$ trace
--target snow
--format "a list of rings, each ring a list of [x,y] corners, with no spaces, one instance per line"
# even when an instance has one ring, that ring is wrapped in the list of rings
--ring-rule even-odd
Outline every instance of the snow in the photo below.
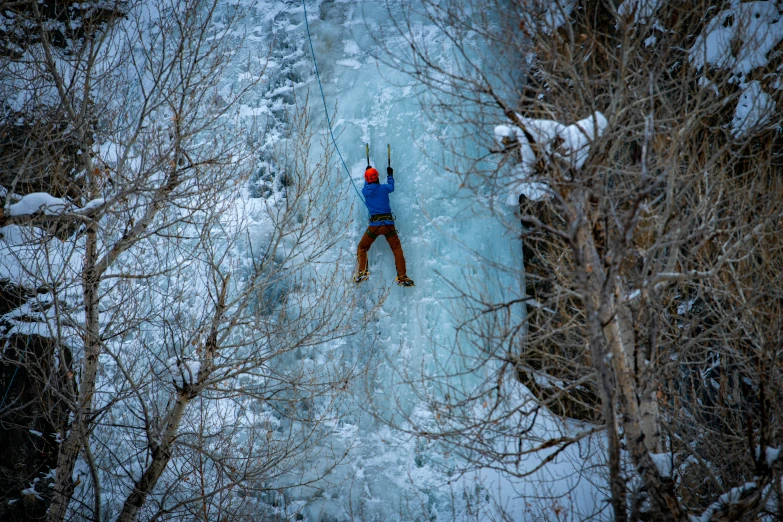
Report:
[[[399,72],[380,67],[374,58],[383,43],[396,52],[407,52],[405,41],[391,37],[380,43],[373,29],[389,21],[385,7],[374,3],[326,2],[309,12],[329,110],[337,104],[338,143],[354,178],[361,179],[364,161],[363,142],[370,142],[373,165],[386,164],[386,143],[391,143],[397,185],[392,202],[414,289],[389,288],[395,276],[393,258],[384,240],[378,241],[369,254],[371,278],[356,294],[358,313],[373,314],[367,330],[322,346],[304,348],[281,363],[281,370],[313,375],[330,374],[343,366],[369,369],[367,379],[352,382],[338,400],[346,401],[339,422],[321,421],[326,437],[313,458],[301,464],[298,477],[279,476],[269,483],[270,490],[325,468],[332,461],[323,455],[349,455],[323,482],[286,491],[285,503],[313,520],[321,518],[348,519],[359,509],[366,520],[414,519],[465,520],[473,508],[485,519],[497,519],[499,504],[518,520],[525,520],[529,503],[547,510],[534,499],[541,485],[564,496],[562,502],[589,510],[601,504],[602,493],[589,481],[602,480],[583,468],[583,455],[599,455],[600,437],[572,447],[531,478],[509,478],[531,468],[536,460],[549,456],[548,449],[526,462],[502,463],[503,471],[485,468],[455,479],[453,470],[464,464],[459,455],[446,455],[437,444],[390,429],[364,409],[367,389],[376,390],[380,413],[392,415],[397,407],[425,427],[436,418],[404,375],[423,375],[431,385],[438,369],[453,363],[454,356],[442,348],[453,340],[456,318],[446,305],[457,293],[445,281],[455,281],[460,288],[478,284],[494,302],[518,298],[525,285],[518,273],[521,243],[507,236],[504,224],[486,211],[485,202],[471,197],[454,197],[455,184],[427,159],[444,154],[443,129],[422,115],[417,82]],[[181,273],[166,274],[147,281],[121,281],[105,290],[106,316],[122,326],[122,310],[137,306],[156,311],[155,320],[132,335],[111,337],[112,325],[107,325],[107,347],[129,372],[159,372],[160,388],[145,389],[155,407],[163,409],[169,394],[164,385],[194,381],[202,367],[199,357],[184,340],[168,337],[167,322],[209,324],[198,320],[211,305],[198,264],[187,258],[188,243],[168,249],[154,237],[133,251],[128,260],[108,272],[112,278],[126,272],[158,269],[152,250],[181,264]],[[315,79],[304,35],[301,5],[270,1],[250,3],[252,27],[259,40],[235,58],[237,65],[224,81],[228,85],[240,84],[250,78],[242,66],[273,41],[273,55],[267,70],[269,81],[239,106],[239,118],[258,118],[259,127],[268,129],[258,147],[260,158],[285,146],[286,114],[293,100],[310,100],[314,127],[324,122],[323,109],[313,91]],[[9,226],[0,230],[0,271],[28,283],[25,274],[34,273],[45,279],[79,281],[85,242],[47,239],[30,227]],[[270,217],[284,201],[279,193],[266,197],[253,197],[239,193],[220,225],[227,241],[238,241],[225,262],[235,275],[252,269],[253,252],[261,252],[274,231]],[[607,122],[598,112],[574,123],[522,118],[526,129],[548,154],[581,169]],[[346,174],[338,164],[324,170],[332,186],[344,189],[346,199],[330,198],[323,208],[351,223],[336,236],[324,265],[339,266],[341,280],[350,281],[356,246],[366,224],[366,211],[353,195]],[[205,421],[220,429],[245,425],[267,425],[269,441],[290,425],[288,420],[261,400],[238,399],[211,402]],[[507,197],[515,204],[520,192],[539,200],[552,192],[547,184],[533,177],[534,151],[519,128],[508,125],[496,127],[496,136],[519,141],[521,160],[512,170]],[[28,195],[12,205],[19,214],[85,211],[116,203],[110,195],[87,202],[80,210],[65,200],[42,193]],[[102,433],[115,443],[112,456],[101,455],[117,467],[108,484],[140,474],[133,439],[121,430]],[[96,408],[109,403],[125,381],[116,361],[107,355],[101,359],[102,373]],[[94,152],[107,166],[128,160],[130,152],[115,140],[98,144]],[[576,2],[556,0],[543,11],[543,25],[551,28],[564,22]],[[452,65],[449,44],[430,26],[417,26],[444,65]],[[576,430],[543,413],[536,417],[535,433],[542,436]],[[496,449],[515,451],[519,439],[510,432],[495,438]],[[106,415],[117,415],[117,426],[127,424],[139,411],[123,412],[113,405]],[[73,473],[86,482],[89,472],[82,460]],[[514,404],[524,404],[530,397],[517,386]],[[298,296],[307,304],[323,305],[320,296]],[[465,385],[478,385],[484,374],[468,375]],[[118,463],[114,459],[130,448],[134,458]],[[197,236],[193,227],[182,227],[182,237]],[[519,321],[524,311],[519,307],[508,311]],[[317,146],[311,153],[313,163],[322,156]],[[78,311],[72,313],[76,326],[84,322]],[[312,142],[323,143],[324,127]],[[105,499],[122,494],[107,488]],[[327,406],[315,400],[313,412]],[[22,321],[6,318],[18,329]],[[272,182],[280,191],[280,174]],[[171,303],[171,309],[160,310],[161,303]],[[184,299],[166,300],[180,292]],[[67,287],[62,301],[70,302]],[[388,294],[380,309],[373,308]],[[353,286],[342,288],[354,296]]]
[[[636,289],[632,291],[625,297],[626,302],[627,301],[632,301],[640,297],[641,295],[641,290],[637,289]]]
[[[608,123],[606,118],[600,111],[569,125],[552,120],[527,118],[517,115],[518,120],[533,139],[534,145],[543,151],[545,161],[549,156],[567,161],[573,168],[581,169],[589,156],[591,144],[603,134]],[[505,201],[509,205],[517,205],[519,194],[524,194],[529,200],[538,200],[548,197],[551,193],[551,188],[543,181],[534,179],[535,167],[538,159],[532,145],[528,140],[523,129],[513,125],[497,125],[494,129],[495,139],[503,145],[510,137],[519,143],[519,163],[515,165],[510,176],[509,193]],[[559,146],[554,150],[555,144],[559,142]]]
[[[705,76],[701,76],[698,80],[698,84],[702,87],[711,89],[715,94],[716,96],[720,94],[718,88],[715,83],[709,80]]]
[[[544,22],[540,24],[541,28],[549,33],[553,32],[559,27],[565,23],[576,5],[576,0],[549,0],[546,2],[542,3],[541,9],[544,16]]]
[[[0,276],[9,278],[21,285],[30,288],[37,288],[61,277],[74,277],[77,282],[81,270],[80,257],[78,253],[83,251],[83,237],[73,242],[63,242],[52,238],[46,231],[31,227],[8,225],[0,229]],[[40,328],[37,323],[24,324],[20,321],[16,328]],[[62,288],[65,293],[71,291],[71,286],[66,285]],[[73,283],[77,289],[79,283]]]
[[[6,245],[19,245],[27,241],[26,234],[27,228],[15,225],[8,225],[0,228],[0,240],[1,238]]]
[[[736,502],[739,501],[744,493],[754,490],[758,485],[754,482],[748,482],[740,486],[735,487],[720,496],[718,500],[712,504],[699,516],[691,516],[691,522],[711,522],[713,515],[724,507]]]
[[[90,201],[85,204],[80,210],[83,212],[105,205],[106,201],[104,198],[98,198]]]
[[[551,196],[552,192],[548,185],[544,182],[534,181],[529,181],[521,176],[516,176],[515,181],[510,187],[510,192],[505,200],[505,204],[509,206],[514,206],[518,204],[520,194],[532,201],[542,200]]]
[[[7,67],[0,79],[0,97],[11,114],[25,113],[34,114],[58,103],[58,95],[55,87],[45,80],[41,72],[34,67],[30,67],[22,61],[7,61],[3,63]],[[24,121],[17,120],[17,125],[23,125]]]
[[[351,68],[355,70],[360,70],[362,66],[361,62],[357,60],[353,59],[344,59],[342,60],[338,60],[334,63],[341,66]]]
[[[780,456],[781,448],[767,447],[765,452],[766,456],[765,462],[768,467],[772,467],[777,461]]]
[[[678,315],[684,315],[688,313],[692,308],[693,304],[695,303],[696,299],[691,299],[686,302],[683,302],[678,305],[677,312]]]
[[[657,453],[649,453],[650,457],[655,465],[658,472],[660,476],[665,477],[670,477],[672,473],[673,454],[669,453],[655,454]]]
[[[595,114],[566,127],[558,134],[564,141],[560,148],[563,152],[562,156],[570,158],[572,165],[578,169],[582,168],[589,154],[590,144],[596,139],[602,135],[607,125],[607,121],[602,113],[596,112]]]
[[[56,215],[60,214],[71,206],[69,202],[63,199],[54,197],[47,193],[38,192],[23,196],[20,201],[8,207],[8,214],[13,216],[33,214],[39,211],[46,215]]]
[[[21,491],[21,494],[25,496],[33,496],[37,499],[40,500],[44,500],[40,493],[35,489],[35,485],[31,485],[30,487],[26,488]]]
[[[564,125],[556,121],[543,119],[536,119],[524,118],[519,115],[517,115],[527,130],[531,135],[536,143],[543,144],[547,147],[547,151],[552,151],[548,148],[551,143],[564,129]],[[518,129],[517,129],[517,137],[525,135]]]
[[[775,447],[765,447],[765,463],[768,467],[772,467],[777,461],[781,454],[781,448]],[[755,457],[757,460],[760,456],[760,447],[755,447]]]
[[[618,13],[623,16],[633,15],[633,23],[646,23],[648,19],[654,16],[656,12],[664,2],[664,0],[626,0],[618,6]]]
[[[738,84],[741,92],[731,125],[732,133],[735,137],[740,138],[766,124],[776,108],[776,102],[764,89],[759,81],[748,79],[752,72],[769,64],[771,53],[783,40],[783,14],[780,7],[773,1],[755,1],[735,4],[711,18],[689,51],[689,60],[696,69],[701,70],[709,66],[731,72],[729,82]],[[698,82],[704,87],[713,89],[718,94],[718,88],[702,76]],[[777,90],[779,83],[779,78],[769,86]]]
[[[770,95],[763,91],[760,82],[755,80],[748,83],[740,96],[731,125],[732,133],[735,137],[739,138],[744,136],[756,129],[767,124],[774,113],[776,108],[776,102]]]
[[[707,64],[724,69],[728,69],[741,77],[748,74],[753,69],[766,66],[769,62],[768,55],[783,38],[783,18],[775,2],[767,1],[757,1],[738,4],[719,13],[710,20],[689,51],[690,60],[697,69],[701,69]],[[732,54],[732,46],[735,42],[740,45]]]
[[[60,215],[66,212],[72,212],[78,214],[82,214],[94,209],[100,208],[106,204],[105,198],[97,198],[90,201],[80,208],[69,201],[65,199],[56,197],[44,192],[37,192],[22,196],[16,203],[9,205],[7,214],[10,216],[30,215],[40,213],[51,216]],[[9,229],[7,238],[13,232]]]
[[[169,359],[169,369],[175,382],[180,384],[185,383],[196,383],[197,381],[198,374],[201,368],[201,362],[194,358],[185,358],[185,360],[175,357]]]
[[[344,53],[347,55],[352,56],[360,54],[361,50],[356,41],[352,40],[347,40],[344,44]]]

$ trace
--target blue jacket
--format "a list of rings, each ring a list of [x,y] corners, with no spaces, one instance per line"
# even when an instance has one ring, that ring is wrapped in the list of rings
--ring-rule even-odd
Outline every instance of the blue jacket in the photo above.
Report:
[[[387,184],[373,183],[365,183],[362,190],[362,194],[365,200],[368,210],[370,216],[378,214],[392,214],[389,199],[389,194],[394,191],[394,179],[390,174],[387,178]],[[394,225],[394,220],[382,220],[384,221],[373,222],[373,226],[382,224],[389,225]]]

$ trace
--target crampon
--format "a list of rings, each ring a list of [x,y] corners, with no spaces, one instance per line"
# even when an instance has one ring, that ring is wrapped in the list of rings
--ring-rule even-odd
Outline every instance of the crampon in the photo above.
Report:
[[[406,287],[410,287],[415,286],[414,281],[405,275],[401,275],[401,276],[396,277],[395,282],[400,286]]]

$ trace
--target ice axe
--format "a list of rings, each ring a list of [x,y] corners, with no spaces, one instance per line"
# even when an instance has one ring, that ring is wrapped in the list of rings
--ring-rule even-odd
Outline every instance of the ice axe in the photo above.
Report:
[[[388,167],[391,167],[391,161],[390,148],[390,144],[387,143],[387,147],[388,163]]]
[[[366,152],[367,164],[367,168],[370,168],[370,162],[369,147],[369,143],[366,143]]]

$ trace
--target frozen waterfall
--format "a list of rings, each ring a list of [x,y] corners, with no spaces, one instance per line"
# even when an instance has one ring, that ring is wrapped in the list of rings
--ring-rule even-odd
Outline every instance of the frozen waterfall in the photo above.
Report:
[[[336,341],[321,351],[368,367],[367,378],[352,385],[353,404],[331,436],[330,451],[346,451],[348,456],[324,479],[311,486],[286,489],[278,503],[288,513],[301,511],[311,520],[462,520],[491,518],[497,502],[518,519],[526,516],[525,485],[490,471],[469,476],[449,475],[455,465],[435,445],[390,428],[382,419],[405,423],[404,416],[426,423],[427,408],[405,380],[416,377],[426,389],[427,374],[443,363],[460,365],[447,350],[455,335],[455,321],[448,304],[460,285],[478,285],[496,300],[524,295],[521,244],[475,194],[461,190],[453,177],[439,167],[447,153],[441,141],[450,133],[427,118],[414,79],[378,60],[384,52],[406,53],[405,41],[390,28],[389,16],[400,15],[401,6],[397,3],[337,1],[309,2],[307,7],[312,40],[337,143],[357,187],[361,189],[365,164],[364,143],[371,145],[371,161],[385,179],[386,143],[390,144],[396,184],[391,202],[414,288],[402,289],[393,284],[396,273],[391,252],[383,238],[375,242],[369,256],[370,280],[356,289],[368,311],[388,292],[388,296],[363,333]],[[272,44],[266,84],[243,112],[261,116],[266,131],[258,144],[262,172],[275,141],[285,134],[285,110],[296,101],[308,100],[314,124],[320,125],[319,142],[311,154],[323,155],[322,143],[328,143],[326,122],[304,25],[302,3],[281,0],[254,4],[244,55],[261,56]],[[336,154],[330,168],[331,182],[345,190],[346,198],[335,211],[351,222],[329,257],[343,266],[346,285],[351,285],[356,246],[367,224],[367,213]],[[549,491],[567,491],[574,486],[566,463],[555,465],[543,479]],[[432,31],[431,45],[447,56],[449,43],[428,26],[416,30]],[[513,219],[513,208],[500,206],[507,219]],[[570,493],[575,501],[583,492],[578,488]],[[297,478],[308,477],[307,469]]]

